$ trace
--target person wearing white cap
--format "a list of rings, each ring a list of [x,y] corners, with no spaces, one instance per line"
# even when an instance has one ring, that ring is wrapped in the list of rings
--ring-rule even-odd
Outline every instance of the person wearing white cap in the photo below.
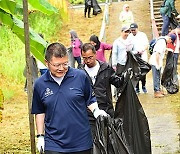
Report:
[[[116,39],[113,43],[112,54],[112,65],[115,70],[116,70],[116,67],[118,63],[121,67],[122,65],[122,71],[124,66],[125,68],[125,66],[127,59],[127,53],[128,51],[132,51],[133,46],[131,42],[128,38],[129,32],[130,32],[129,28],[125,26],[126,27],[122,27],[121,32],[121,33],[120,37]]]
[[[122,26],[122,27],[126,26],[129,27],[132,22],[133,24],[134,20],[134,19],[132,11],[130,11],[128,3],[127,5],[126,3],[123,7],[123,9],[120,14],[119,17],[120,22],[121,20]]]

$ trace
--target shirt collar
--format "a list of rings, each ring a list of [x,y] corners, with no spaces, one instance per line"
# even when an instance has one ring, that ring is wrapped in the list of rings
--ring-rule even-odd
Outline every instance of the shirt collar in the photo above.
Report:
[[[68,66],[68,71],[66,73],[64,77],[64,79],[71,77],[74,77],[73,68],[69,67]],[[44,75],[45,75],[44,81],[50,81],[54,82],[54,79],[51,77],[50,72],[48,69]]]

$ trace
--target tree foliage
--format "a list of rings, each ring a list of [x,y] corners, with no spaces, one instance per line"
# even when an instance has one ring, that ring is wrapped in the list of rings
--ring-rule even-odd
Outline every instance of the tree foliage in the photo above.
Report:
[[[23,8],[22,4],[18,2],[18,4],[16,1],[4,0],[0,0],[0,22],[1,22],[6,25],[18,36],[20,40],[24,43],[24,24],[22,20],[18,18],[21,14],[22,17]],[[33,55],[38,59],[43,62],[44,62],[44,51],[47,45],[47,42],[36,33],[30,28],[29,32],[30,44],[30,49]],[[37,10],[48,15],[52,15],[54,13],[58,13],[58,10],[50,4],[45,0],[30,0],[28,1],[32,8]]]

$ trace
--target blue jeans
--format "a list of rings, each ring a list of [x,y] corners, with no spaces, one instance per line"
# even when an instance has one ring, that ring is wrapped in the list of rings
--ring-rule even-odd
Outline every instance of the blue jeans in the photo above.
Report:
[[[154,92],[160,91],[160,75],[161,69],[159,70],[158,71],[154,65],[152,65],[152,69],[153,81]]]
[[[162,30],[161,34],[162,33],[161,35],[164,36],[168,34],[169,32],[169,30],[170,20],[168,16],[162,15],[163,23]]]
[[[75,57],[73,58],[77,61],[78,65],[81,64],[81,57],[79,56],[80,57]]]

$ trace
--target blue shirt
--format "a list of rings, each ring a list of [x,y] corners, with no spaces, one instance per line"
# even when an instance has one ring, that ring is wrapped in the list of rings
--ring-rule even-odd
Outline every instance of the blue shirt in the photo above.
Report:
[[[126,39],[125,40],[120,37],[114,41],[112,51],[112,66],[116,66],[118,63],[122,65],[125,65],[127,60],[127,51],[132,51],[133,47],[133,45],[131,41],[132,40]]]
[[[85,73],[81,70],[70,68],[64,77],[64,78],[60,86],[54,81],[50,75],[49,70],[43,75],[35,82],[33,95],[32,108],[32,114],[36,114],[45,113],[45,150],[48,150],[60,152],[76,152],[86,150],[92,148],[92,140],[87,112],[87,106],[97,101],[92,91],[90,83],[88,78]]]

